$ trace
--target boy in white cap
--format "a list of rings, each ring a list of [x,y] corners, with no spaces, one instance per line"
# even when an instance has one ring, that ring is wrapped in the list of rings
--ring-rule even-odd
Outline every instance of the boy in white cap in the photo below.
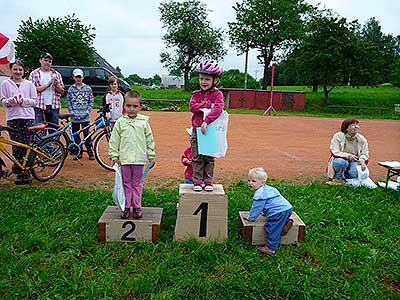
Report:
[[[71,85],[68,91],[66,99],[67,106],[69,111],[72,116],[71,119],[72,131],[75,132],[79,131],[80,129],[88,126],[90,122],[90,113],[94,105],[94,99],[93,95],[92,90],[89,86],[83,83],[84,75],[81,69],[78,68],[73,70],[73,77],[75,84]],[[95,159],[91,139],[89,137],[85,144],[90,161]],[[75,141],[78,145],[81,141],[79,135],[75,137]],[[83,131],[85,139],[89,133],[89,129]],[[82,158],[82,152],[78,157],[74,157],[75,160]]]

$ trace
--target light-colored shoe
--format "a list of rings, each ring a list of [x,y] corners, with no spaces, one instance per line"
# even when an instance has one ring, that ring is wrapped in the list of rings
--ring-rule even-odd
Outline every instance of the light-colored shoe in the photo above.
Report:
[[[204,188],[204,190],[208,192],[212,192],[214,189],[212,184],[206,184]]]
[[[199,184],[195,184],[193,187],[193,191],[200,192],[202,191],[202,186]]]
[[[331,185],[344,185],[346,184],[345,180],[333,179],[330,181],[326,182],[326,184]]]

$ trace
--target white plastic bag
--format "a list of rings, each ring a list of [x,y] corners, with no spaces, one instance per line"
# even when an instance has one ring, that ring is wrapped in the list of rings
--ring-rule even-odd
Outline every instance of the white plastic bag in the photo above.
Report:
[[[356,178],[351,179],[347,179],[346,184],[349,185],[356,187],[363,186],[372,189],[374,189],[378,186],[369,178],[369,170],[366,166],[366,169],[363,171],[362,172],[361,165],[357,165],[359,166],[356,166],[358,177]]]
[[[112,196],[115,204],[123,211],[125,210],[125,197],[122,178],[121,168],[118,164],[114,164],[113,168],[115,171],[115,181]]]
[[[215,139],[216,147],[216,151],[211,153],[202,153],[199,150],[199,154],[204,154],[213,157],[218,158],[225,157],[228,146],[227,141],[227,133],[229,117],[229,114],[224,110],[218,118],[207,126],[210,126],[215,127]],[[205,118],[207,115],[211,110],[209,109],[202,109]]]

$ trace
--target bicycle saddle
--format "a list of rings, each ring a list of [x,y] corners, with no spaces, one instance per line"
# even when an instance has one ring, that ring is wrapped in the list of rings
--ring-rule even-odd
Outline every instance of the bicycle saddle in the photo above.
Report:
[[[46,129],[46,124],[42,123],[44,124],[40,124],[32,126],[27,128],[29,132],[30,131],[39,131],[44,129],[45,127]]]

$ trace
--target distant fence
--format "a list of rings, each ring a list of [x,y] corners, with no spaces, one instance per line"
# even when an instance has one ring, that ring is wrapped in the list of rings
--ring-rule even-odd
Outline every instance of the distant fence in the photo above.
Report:
[[[242,89],[224,88],[219,89],[223,92],[224,96],[225,106],[229,108],[242,108],[261,109],[265,109],[270,106],[270,91],[262,90]],[[305,106],[305,92],[277,91],[273,90],[273,101],[272,105],[275,110],[304,110]]]

